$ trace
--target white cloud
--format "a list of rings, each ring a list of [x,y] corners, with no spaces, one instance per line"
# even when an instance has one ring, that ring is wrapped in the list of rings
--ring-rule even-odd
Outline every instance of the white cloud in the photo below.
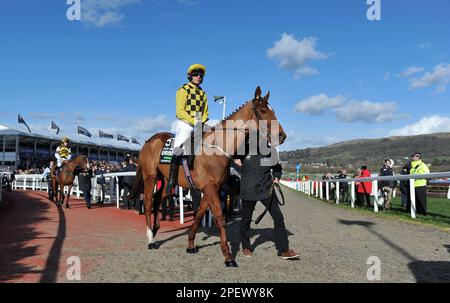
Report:
[[[158,115],[160,116],[149,118],[140,118],[136,119],[136,121],[133,127],[136,131],[140,132],[149,133],[153,133],[161,130],[165,130],[167,131],[169,130],[171,125],[171,121],[168,120],[165,115]]]
[[[390,79],[391,75],[389,72],[386,72],[383,78],[383,81],[388,81]]]
[[[339,95],[335,97],[330,97],[323,93],[318,95],[312,96],[297,103],[295,107],[295,111],[298,112],[314,115],[317,115],[322,113],[326,110],[330,108],[335,108],[342,105],[344,98]]]
[[[397,104],[393,102],[381,103],[372,102],[367,100],[362,101],[352,101],[348,103],[341,107],[335,109],[336,116],[340,121],[345,122],[352,122],[375,123],[379,123],[388,122],[399,119],[404,117],[404,115],[399,115],[396,113],[397,109]]]
[[[415,123],[411,124],[399,129],[393,130],[390,133],[391,136],[408,136],[413,135],[428,134],[442,132],[450,132],[450,117],[444,117],[436,115],[424,117],[419,121]]]
[[[424,71],[425,71],[425,69],[420,67],[410,67],[408,68],[399,74],[400,77],[404,77],[407,78],[415,74],[420,73]]]
[[[410,89],[413,90],[421,88],[425,88],[434,85],[436,86],[435,93],[441,93],[446,91],[447,86],[450,82],[450,64],[444,65],[446,64],[440,64],[435,66],[432,72],[426,72],[419,78],[410,79]]]
[[[100,28],[109,25],[119,25],[121,21],[125,18],[124,14],[119,11],[124,7],[131,5],[140,1],[138,0],[84,0],[81,5],[82,9],[81,21],[88,25]]]
[[[407,115],[397,113],[398,105],[394,102],[387,102],[383,103],[373,102],[366,100],[361,101],[349,99],[340,95],[334,97],[330,97],[323,93],[318,95],[312,96],[297,103],[294,109],[294,111],[312,115],[317,115],[322,114],[329,109],[333,111],[339,121],[350,123],[354,122],[373,123],[380,123],[389,122],[407,117]]]
[[[316,43],[318,39],[314,37],[309,37],[298,40],[292,35],[283,32],[281,39],[275,42],[273,47],[267,50],[267,57],[279,60],[279,67],[294,72],[294,77],[298,78],[302,76],[309,76],[318,74],[317,70],[305,65],[312,60],[321,60],[326,58],[329,56],[316,50]]]

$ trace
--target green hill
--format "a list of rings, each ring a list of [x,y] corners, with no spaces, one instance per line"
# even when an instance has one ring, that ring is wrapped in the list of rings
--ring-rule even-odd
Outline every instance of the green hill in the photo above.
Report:
[[[366,139],[346,141],[323,147],[302,149],[291,151],[280,152],[280,158],[283,162],[285,172],[294,172],[297,162],[302,164],[301,173],[323,173],[328,172],[335,173],[342,168],[346,168],[349,173],[353,172],[362,165],[367,165],[371,171],[377,172],[382,166],[384,159],[389,158],[395,161],[395,170],[399,171],[401,167],[408,160],[407,156],[417,151],[422,153],[424,162],[430,165],[431,171],[450,171],[450,133],[436,133],[436,134],[409,136],[400,136],[376,139]]]

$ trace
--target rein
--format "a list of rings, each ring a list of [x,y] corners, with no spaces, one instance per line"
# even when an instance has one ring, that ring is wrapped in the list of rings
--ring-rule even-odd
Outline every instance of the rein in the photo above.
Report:
[[[213,145],[205,143],[202,145],[211,148],[215,148],[218,150],[225,156],[230,160],[233,160],[233,157],[228,153],[221,147],[217,145]],[[252,114],[250,118],[250,121],[253,117],[253,115],[255,115],[257,119],[258,123],[261,119],[262,121],[262,118],[260,114],[257,110],[253,101],[252,106]],[[240,131],[244,133],[246,133],[247,128],[234,128],[231,130],[235,131],[234,130]],[[223,130],[228,130],[225,128],[223,128]],[[271,133],[269,136],[272,138]]]

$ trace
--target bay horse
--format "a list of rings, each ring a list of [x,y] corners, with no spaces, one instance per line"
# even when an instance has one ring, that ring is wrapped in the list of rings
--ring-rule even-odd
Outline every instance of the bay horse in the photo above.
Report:
[[[68,185],[68,191],[66,204],[66,208],[69,208],[69,202],[71,190],[72,189],[75,177],[82,171],[86,171],[90,168],[89,163],[87,157],[83,155],[80,155],[62,165],[62,169],[59,171],[58,178],[55,173],[57,168],[55,164],[55,166],[51,173],[52,185],[54,195],[55,203],[59,206],[64,204],[65,200],[64,187]],[[59,200],[58,197],[58,184],[59,186]]]
[[[195,155],[193,169],[191,175],[195,187],[203,193],[199,208],[189,232],[188,240],[187,253],[197,253],[199,248],[194,245],[195,236],[200,222],[208,206],[213,213],[215,224],[220,232],[221,250],[224,256],[226,267],[238,267],[234,257],[230,252],[225,229],[226,224],[222,213],[218,191],[221,184],[228,179],[230,168],[230,160],[245,143],[250,131],[257,131],[261,121],[267,121],[267,126],[264,133],[269,141],[276,141],[281,145],[287,137],[280,124],[275,137],[271,132],[272,121],[278,122],[274,112],[268,103],[270,92],[265,97],[261,97],[261,88],[257,87],[254,98],[243,105],[207,132],[203,132],[201,145],[203,152]],[[174,136],[170,133],[164,132],[153,135],[144,145],[141,150],[138,161],[138,167],[134,184],[128,197],[135,198],[144,190],[147,244],[149,249],[158,248],[154,238],[160,226],[158,213],[160,201],[167,198],[166,189],[170,164],[160,164],[160,152],[169,138]],[[184,188],[190,188],[183,169],[179,170],[177,184]],[[245,128],[236,128],[226,129],[227,121],[240,121],[244,123]],[[164,185],[155,192],[154,186],[160,179]],[[152,229],[151,222],[151,215],[153,211],[154,223]],[[203,142],[211,142],[209,145]],[[226,131],[231,131],[231,135]]]

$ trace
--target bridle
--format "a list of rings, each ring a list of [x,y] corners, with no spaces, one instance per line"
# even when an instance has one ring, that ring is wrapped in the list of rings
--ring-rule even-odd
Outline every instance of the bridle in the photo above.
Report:
[[[217,145],[207,144],[208,143],[204,143],[201,145],[211,148],[215,148],[225,155],[229,160],[233,160],[233,157],[228,153],[221,147]],[[253,100],[252,103],[252,115],[251,115],[249,120],[252,120],[253,116],[256,116],[256,121],[259,122],[263,120],[255,105],[255,100]],[[231,130],[236,131],[234,130],[239,131],[245,133],[243,134],[247,134],[248,128],[234,128]],[[273,139],[271,132],[267,135],[272,139]],[[223,130],[228,130],[225,128],[223,128]]]

